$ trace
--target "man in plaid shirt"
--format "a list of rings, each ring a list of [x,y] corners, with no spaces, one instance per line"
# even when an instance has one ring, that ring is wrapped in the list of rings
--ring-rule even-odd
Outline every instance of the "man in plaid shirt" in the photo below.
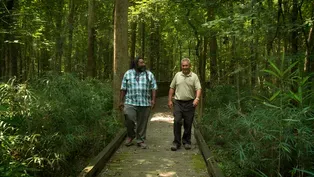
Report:
[[[146,150],[147,146],[144,142],[146,137],[146,133],[147,125],[151,109],[155,105],[157,85],[153,73],[147,70],[144,61],[141,57],[137,57],[131,67],[124,75],[121,86],[120,97],[120,109],[124,111],[125,119],[125,125],[127,129],[127,138],[125,144],[127,146],[133,145],[132,141],[136,137],[137,145],[142,148]]]

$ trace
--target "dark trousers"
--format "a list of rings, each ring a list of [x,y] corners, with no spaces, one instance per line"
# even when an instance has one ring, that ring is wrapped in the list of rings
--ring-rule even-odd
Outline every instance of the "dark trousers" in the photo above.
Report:
[[[127,136],[130,138],[136,138],[137,143],[145,142],[146,136],[147,125],[150,114],[151,109],[150,106],[138,106],[128,105],[126,104],[124,108],[125,124],[125,125],[127,129]]]
[[[185,144],[191,144],[191,131],[195,113],[195,107],[193,107],[193,100],[185,101],[175,100],[174,103],[174,124],[173,129],[174,135],[174,139],[173,143],[177,144],[179,147],[181,144],[181,129],[183,123],[184,131],[182,138],[182,143]]]

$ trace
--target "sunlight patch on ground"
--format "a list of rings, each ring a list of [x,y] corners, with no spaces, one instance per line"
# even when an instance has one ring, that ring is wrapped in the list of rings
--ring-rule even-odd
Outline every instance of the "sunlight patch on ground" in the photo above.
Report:
[[[152,117],[150,121],[153,122],[162,122],[173,123],[173,117],[169,116],[168,117],[160,116],[156,116]]]
[[[162,172],[157,175],[160,177],[172,177],[179,176],[175,173],[177,172],[171,171],[169,172]]]
[[[153,115],[150,121],[155,122],[162,122],[173,123],[173,118],[172,114],[168,113],[157,113],[153,114]]]

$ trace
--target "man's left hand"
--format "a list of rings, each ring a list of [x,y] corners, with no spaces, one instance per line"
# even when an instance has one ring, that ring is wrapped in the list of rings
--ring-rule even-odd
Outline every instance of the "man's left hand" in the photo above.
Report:
[[[151,100],[151,108],[153,109],[155,106],[155,101],[153,100]]]
[[[193,103],[193,107],[197,107],[197,106],[199,102],[199,100],[198,99],[194,99]]]

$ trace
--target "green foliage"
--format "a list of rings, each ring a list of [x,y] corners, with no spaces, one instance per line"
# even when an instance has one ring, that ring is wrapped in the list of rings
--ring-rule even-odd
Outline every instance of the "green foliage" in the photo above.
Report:
[[[236,93],[235,89],[229,86],[219,86],[208,91],[208,100],[206,112],[203,118],[202,131],[216,156],[218,162],[222,162],[221,167],[227,176],[249,176],[253,174],[260,176],[301,176],[313,174],[314,169],[313,167],[314,151],[313,120],[314,114],[312,105],[306,104],[311,95],[308,89],[308,77],[302,77],[298,75],[298,70],[291,72],[296,63],[291,64],[284,69],[282,60],[281,68],[277,66],[272,62],[270,62],[271,69],[264,71],[275,78],[272,82],[267,84],[268,88],[268,96],[250,97],[245,97],[245,91],[241,97],[246,99],[241,99],[242,111],[236,108]]]
[[[303,109],[287,107],[282,111],[278,109],[269,107],[261,104],[255,107],[251,106],[246,106],[252,109],[245,113],[238,111],[234,102],[227,105],[212,109],[208,109],[206,114],[203,119],[202,130],[216,157],[218,162],[223,162],[222,168],[227,176],[245,176],[250,175],[254,172],[261,174],[258,171],[270,176],[279,173],[285,176],[291,176],[292,172],[290,172],[293,168],[300,167],[309,171],[312,170],[312,160],[314,156],[313,150],[314,146],[312,142],[314,141],[312,119],[310,119],[314,114],[309,112],[308,108]],[[221,101],[227,97],[223,95],[215,101]],[[279,172],[278,167],[279,161],[281,162]],[[218,92],[215,88],[211,93]],[[299,176],[302,173],[298,172]],[[296,172],[294,175],[298,176]]]
[[[82,81],[71,75],[67,75],[60,76],[52,74],[48,74],[47,76],[37,79],[32,80],[25,84],[14,85],[13,80],[6,84],[1,84],[0,104],[1,103],[0,131],[2,159],[0,171],[0,176],[19,176],[23,174],[28,175],[53,176],[66,176],[76,174],[89,161],[86,159],[91,157],[100,151],[111,139],[119,126],[111,113],[112,107],[112,92],[110,83],[102,83],[93,79],[89,79]],[[7,173],[12,170],[12,174]]]

